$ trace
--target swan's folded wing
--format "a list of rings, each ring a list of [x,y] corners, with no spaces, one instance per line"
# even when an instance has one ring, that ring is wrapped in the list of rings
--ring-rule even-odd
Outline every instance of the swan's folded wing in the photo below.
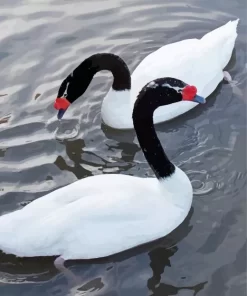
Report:
[[[122,187],[122,191],[103,193],[100,195],[91,195],[83,199],[76,201],[61,208],[33,224],[27,229],[29,236],[21,237],[27,242],[29,239],[30,252],[34,251],[43,255],[62,255],[65,259],[74,258],[90,258],[101,257],[118,252],[157,238],[162,236],[161,230],[165,236],[168,230],[173,229],[173,224],[180,210],[172,205],[167,206],[168,211],[165,211],[165,200],[162,205],[152,200],[156,197],[143,186],[143,190],[139,190],[139,195]],[[164,225],[164,219],[160,219],[166,214],[167,225]]]
[[[15,248],[14,253],[20,256],[37,256],[62,255],[66,258],[90,258],[103,256],[118,252],[129,247],[149,241],[166,234],[174,229],[174,223],[179,220],[180,210],[182,216],[182,210],[163,199],[158,192],[157,179],[143,179],[126,176],[128,178],[111,178],[112,184],[107,184],[107,178],[103,178],[105,183],[104,189],[100,194],[93,192],[88,192],[83,197],[58,208],[51,212],[45,213],[41,216],[33,217],[32,221],[27,219],[22,224],[22,228],[17,229],[15,237]],[[165,214],[166,219],[162,218]]]

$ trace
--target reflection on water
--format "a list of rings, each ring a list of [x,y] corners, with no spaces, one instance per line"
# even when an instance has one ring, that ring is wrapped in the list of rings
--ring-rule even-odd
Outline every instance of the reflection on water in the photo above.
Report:
[[[245,295],[246,287],[246,114],[246,4],[244,0],[230,1],[207,1],[167,2],[156,0],[151,3],[145,0],[103,1],[88,1],[28,0],[22,1],[12,0],[0,5],[0,65],[0,214],[13,211],[55,189],[88,176],[105,173],[118,173],[142,176],[153,176],[140,149],[134,131],[116,131],[101,123],[100,108],[102,100],[110,86],[112,79],[109,73],[103,72],[98,74],[83,97],[70,107],[61,123],[57,119],[53,104],[60,83],[85,57],[98,52],[111,52],[120,55],[127,63],[132,72],[145,56],[165,44],[188,38],[198,37],[232,19],[240,18],[239,34],[233,56],[227,68],[234,80],[233,85],[222,82],[208,100],[206,106],[199,106],[176,120],[155,126],[168,156],[189,175],[195,192],[193,206],[185,222],[167,237],[153,243],[102,260],[67,262],[67,266],[81,279],[81,285],[70,288],[66,280],[53,266],[53,258],[38,258],[22,259],[0,253],[0,295],[14,296],[73,295],[126,295],[131,296],[210,295],[214,296]]]

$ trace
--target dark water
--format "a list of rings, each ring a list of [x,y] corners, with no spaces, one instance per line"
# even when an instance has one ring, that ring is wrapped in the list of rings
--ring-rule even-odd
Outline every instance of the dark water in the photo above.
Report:
[[[246,296],[246,94],[246,79],[247,65],[246,52],[247,7],[245,0],[174,1],[152,0],[112,1],[12,0],[2,0],[0,10],[0,190],[0,214],[20,208],[29,202],[55,189],[87,176],[111,172],[142,176],[153,175],[140,150],[133,131],[124,132],[112,130],[101,125],[100,108],[102,100],[112,81],[109,73],[98,74],[83,98],[71,107],[62,126],[59,130],[53,103],[60,82],[74,67],[91,54],[104,51],[119,54],[127,63],[132,71],[145,56],[163,45],[186,38],[198,37],[232,19],[240,18],[239,34],[231,61],[227,68],[238,83],[238,89],[223,82],[212,95],[205,106],[200,106],[172,122],[157,126],[158,134],[170,158],[186,172],[192,181],[195,192],[192,210],[186,221],[168,237],[157,242],[104,260],[88,262],[68,262],[68,266],[81,280],[81,285],[69,290],[66,279],[56,271],[51,258],[24,260],[0,254],[0,296],[33,295],[73,295],[138,296],[151,295],[160,296],[177,295]]]

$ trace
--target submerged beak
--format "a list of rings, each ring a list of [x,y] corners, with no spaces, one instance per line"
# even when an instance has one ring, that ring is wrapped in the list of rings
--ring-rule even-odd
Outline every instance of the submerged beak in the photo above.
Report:
[[[67,109],[59,109],[57,116],[58,119],[61,120],[63,116]]]
[[[59,111],[58,112],[57,117],[59,120],[62,119],[63,116],[66,111],[70,105],[71,104],[67,99],[63,97],[60,97],[56,99],[54,103],[54,108]]]
[[[196,95],[193,100],[194,102],[202,104],[205,104],[206,102],[205,98],[198,95]]]

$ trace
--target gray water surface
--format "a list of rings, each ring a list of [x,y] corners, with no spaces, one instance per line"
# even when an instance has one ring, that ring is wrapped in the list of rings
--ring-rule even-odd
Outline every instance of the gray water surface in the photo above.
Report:
[[[103,260],[68,262],[67,266],[81,279],[81,284],[72,288],[68,286],[66,278],[53,267],[53,258],[20,259],[0,253],[0,296],[89,295],[120,296],[167,296],[174,295],[193,296],[246,296],[246,86],[247,59],[246,54],[247,5],[245,0],[191,0],[187,1],[141,0],[70,1],[60,0],[2,0],[0,8],[0,214],[13,211],[54,190],[87,176],[111,172],[141,176],[154,176],[147,164],[137,142],[134,131],[115,131],[101,124],[100,104],[112,81],[111,73],[103,72],[98,74],[83,97],[70,107],[61,126],[59,126],[53,104],[60,83],[83,59],[97,52],[111,52],[119,55],[126,61],[132,72],[144,57],[163,45],[187,38],[199,37],[230,20],[240,18],[239,34],[233,54],[227,69],[238,83],[234,87],[223,81],[208,99],[206,105],[199,106],[186,114],[168,123],[160,124],[155,128],[170,159],[187,173],[192,182],[195,194],[192,208],[186,221],[169,236],[154,243]]]

